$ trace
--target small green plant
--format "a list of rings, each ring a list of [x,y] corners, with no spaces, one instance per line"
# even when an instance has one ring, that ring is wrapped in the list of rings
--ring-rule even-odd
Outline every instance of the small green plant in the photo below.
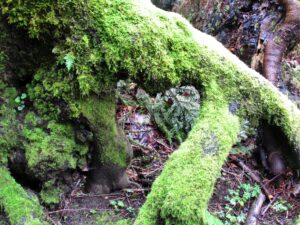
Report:
[[[226,213],[223,217],[225,224],[226,225],[239,224],[244,223],[246,219],[246,215],[243,211],[243,209],[248,202],[253,198],[257,197],[258,196],[260,192],[260,188],[257,184],[253,185],[246,183],[242,183],[236,190],[230,189],[229,191],[229,195],[226,196],[225,199],[228,203],[225,206]]]
[[[17,103],[17,109],[18,111],[22,111],[25,107],[25,101],[27,97],[27,94],[26,93],[22,93],[21,95],[16,97],[15,100],[16,105]]]
[[[74,57],[73,53],[70,53],[66,54],[64,58],[66,67],[69,72],[72,68],[74,64],[75,60],[75,55]]]
[[[125,208],[125,203],[123,201],[119,200],[111,200],[110,203],[111,206],[117,211],[121,209]]]
[[[126,210],[131,216],[135,217],[136,216],[136,212],[135,208],[131,207],[127,207]]]
[[[272,208],[275,212],[280,213],[286,212],[290,209],[292,208],[292,204],[291,204],[284,200],[281,199],[277,201],[273,204]]]
[[[154,100],[142,89],[138,89],[136,97],[141,106],[145,107],[150,113],[152,118],[155,122],[159,128],[167,137],[170,142],[174,139],[181,142],[186,138],[187,134],[191,129],[199,113],[200,109],[200,95],[198,91],[192,86],[184,86],[180,87],[172,88],[168,90],[163,94],[159,93]]]

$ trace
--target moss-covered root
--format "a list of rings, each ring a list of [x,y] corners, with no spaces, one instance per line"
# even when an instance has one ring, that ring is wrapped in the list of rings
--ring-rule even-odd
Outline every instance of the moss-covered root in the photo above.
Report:
[[[28,194],[11,176],[9,172],[4,168],[0,168],[0,206],[2,207],[9,218],[11,225],[44,225],[49,223],[43,221],[43,210],[39,203],[37,198],[33,195]]]
[[[125,171],[131,157],[132,153],[124,134],[118,126],[116,122],[115,113],[116,115],[116,102],[114,94],[103,97],[90,97],[80,102],[81,114],[88,120],[87,122],[94,135],[94,144],[92,168],[88,182],[88,189],[93,192],[100,193],[107,193],[115,189],[121,189],[127,187],[129,184]]]
[[[200,117],[196,123],[188,138],[170,158],[167,162],[162,174],[158,177],[154,184],[145,204],[141,209],[137,219],[134,225],[151,225],[160,224],[158,221],[168,225],[174,224],[179,225],[218,224],[214,218],[207,213],[207,205],[213,191],[215,182],[219,174],[224,161],[236,139],[239,129],[239,119],[228,111],[228,104],[217,96],[218,100],[210,98],[204,103]]]

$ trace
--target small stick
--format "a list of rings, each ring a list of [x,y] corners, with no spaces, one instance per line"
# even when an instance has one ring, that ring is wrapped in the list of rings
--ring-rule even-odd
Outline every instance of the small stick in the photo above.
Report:
[[[166,148],[168,150],[173,152],[174,150],[161,141],[157,139],[154,139],[154,141],[155,141],[159,144]]]
[[[260,193],[256,200],[253,203],[247,217],[245,225],[257,225],[258,223],[258,218],[260,214],[264,201],[265,203],[266,198],[265,194],[261,193]]]
[[[266,208],[264,209],[262,213],[262,216],[263,218],[269,209],[277,199],[278,195],[276,195],[270,202]]]
[[[265,186],[261,180],[260,177],[259,177],[253,172],[252,171],[250,168],[241,161],[240,160],[236,160],[237,164],[244,170],[246,171],[251,178],[255,181],[260,184],[261,187],[265,193],[268,199],[271,200],[273,197],[270,193],[268,189]]]
[[[62,225],[58,220],[57,222],[52,219],[49,215],[46,215],[47,220],[48,220],[54,225]]]
[[[78,212],[83,211],[89,211],[93,210],[100,211],[108,211],[112,209],[102,209],[86,208],[79,208],[77,209],[64,209],[48,212],[47,213],[48,215],[57,214],[69,212],[70,213]]]

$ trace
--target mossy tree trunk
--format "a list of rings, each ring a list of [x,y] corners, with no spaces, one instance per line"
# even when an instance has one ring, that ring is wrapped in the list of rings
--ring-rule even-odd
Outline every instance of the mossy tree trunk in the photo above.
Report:
[[[204,95],[202,110],[197,121],[188,138],[171,158],[162,174],[153,185],[153,189],[139,215],[135,224],[205,224],[214,219],[205,211],[220,169],[237,135],[239,128],[239,118],[246,117],[256,124],[262,119],[279,128],[287,139],[289,146],[284,153],[291,158],[290,163],[294,168],[300,168],[300,113],[297,107],[260,75],[249,68],[212,37],[197,30],[178,14],[166,12],[158,9],[148,0],[76,0],[52,2],[46,1],[32,8],[35,1],[29,5],[18,1],[7,0],[0,3],[3,12],[12,25],[28,30],[29,36],[43,40],[48,37],[51,30],[56,32],[52,43],[58,43],[53,50],[52,65],[44,65],[37,71],[27,87],[36,110],[41,114],[47,115],[53,120],[61,118],[62,107],[48,107],[58,101],[64,106],[69,115],[69,122],[77,120],[82,116],[91,120],[90,126],[94,134],[102,134],[105,123],[98,127],[103,115],[99,114],[98,100],[94,101],[95,96],[102,96],[113,88],[117,79],[124,76],[133,79],[153,93],[178,85],[191,84],[202,90]],[[119,136],[115,126],[115,114],[108,121],[114,121],[111,131]],[[79,21],[73,20],[72,12]],[[85,100],[88,104],[79,104]]]

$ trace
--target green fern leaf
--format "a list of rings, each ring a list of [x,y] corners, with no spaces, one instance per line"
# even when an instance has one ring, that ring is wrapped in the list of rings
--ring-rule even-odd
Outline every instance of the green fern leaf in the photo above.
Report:
[[[68,70],[69,71],[71,70],[73,66],[75,61],[75,57],[72,53],[68,53],[64,58],[66,67]]]

